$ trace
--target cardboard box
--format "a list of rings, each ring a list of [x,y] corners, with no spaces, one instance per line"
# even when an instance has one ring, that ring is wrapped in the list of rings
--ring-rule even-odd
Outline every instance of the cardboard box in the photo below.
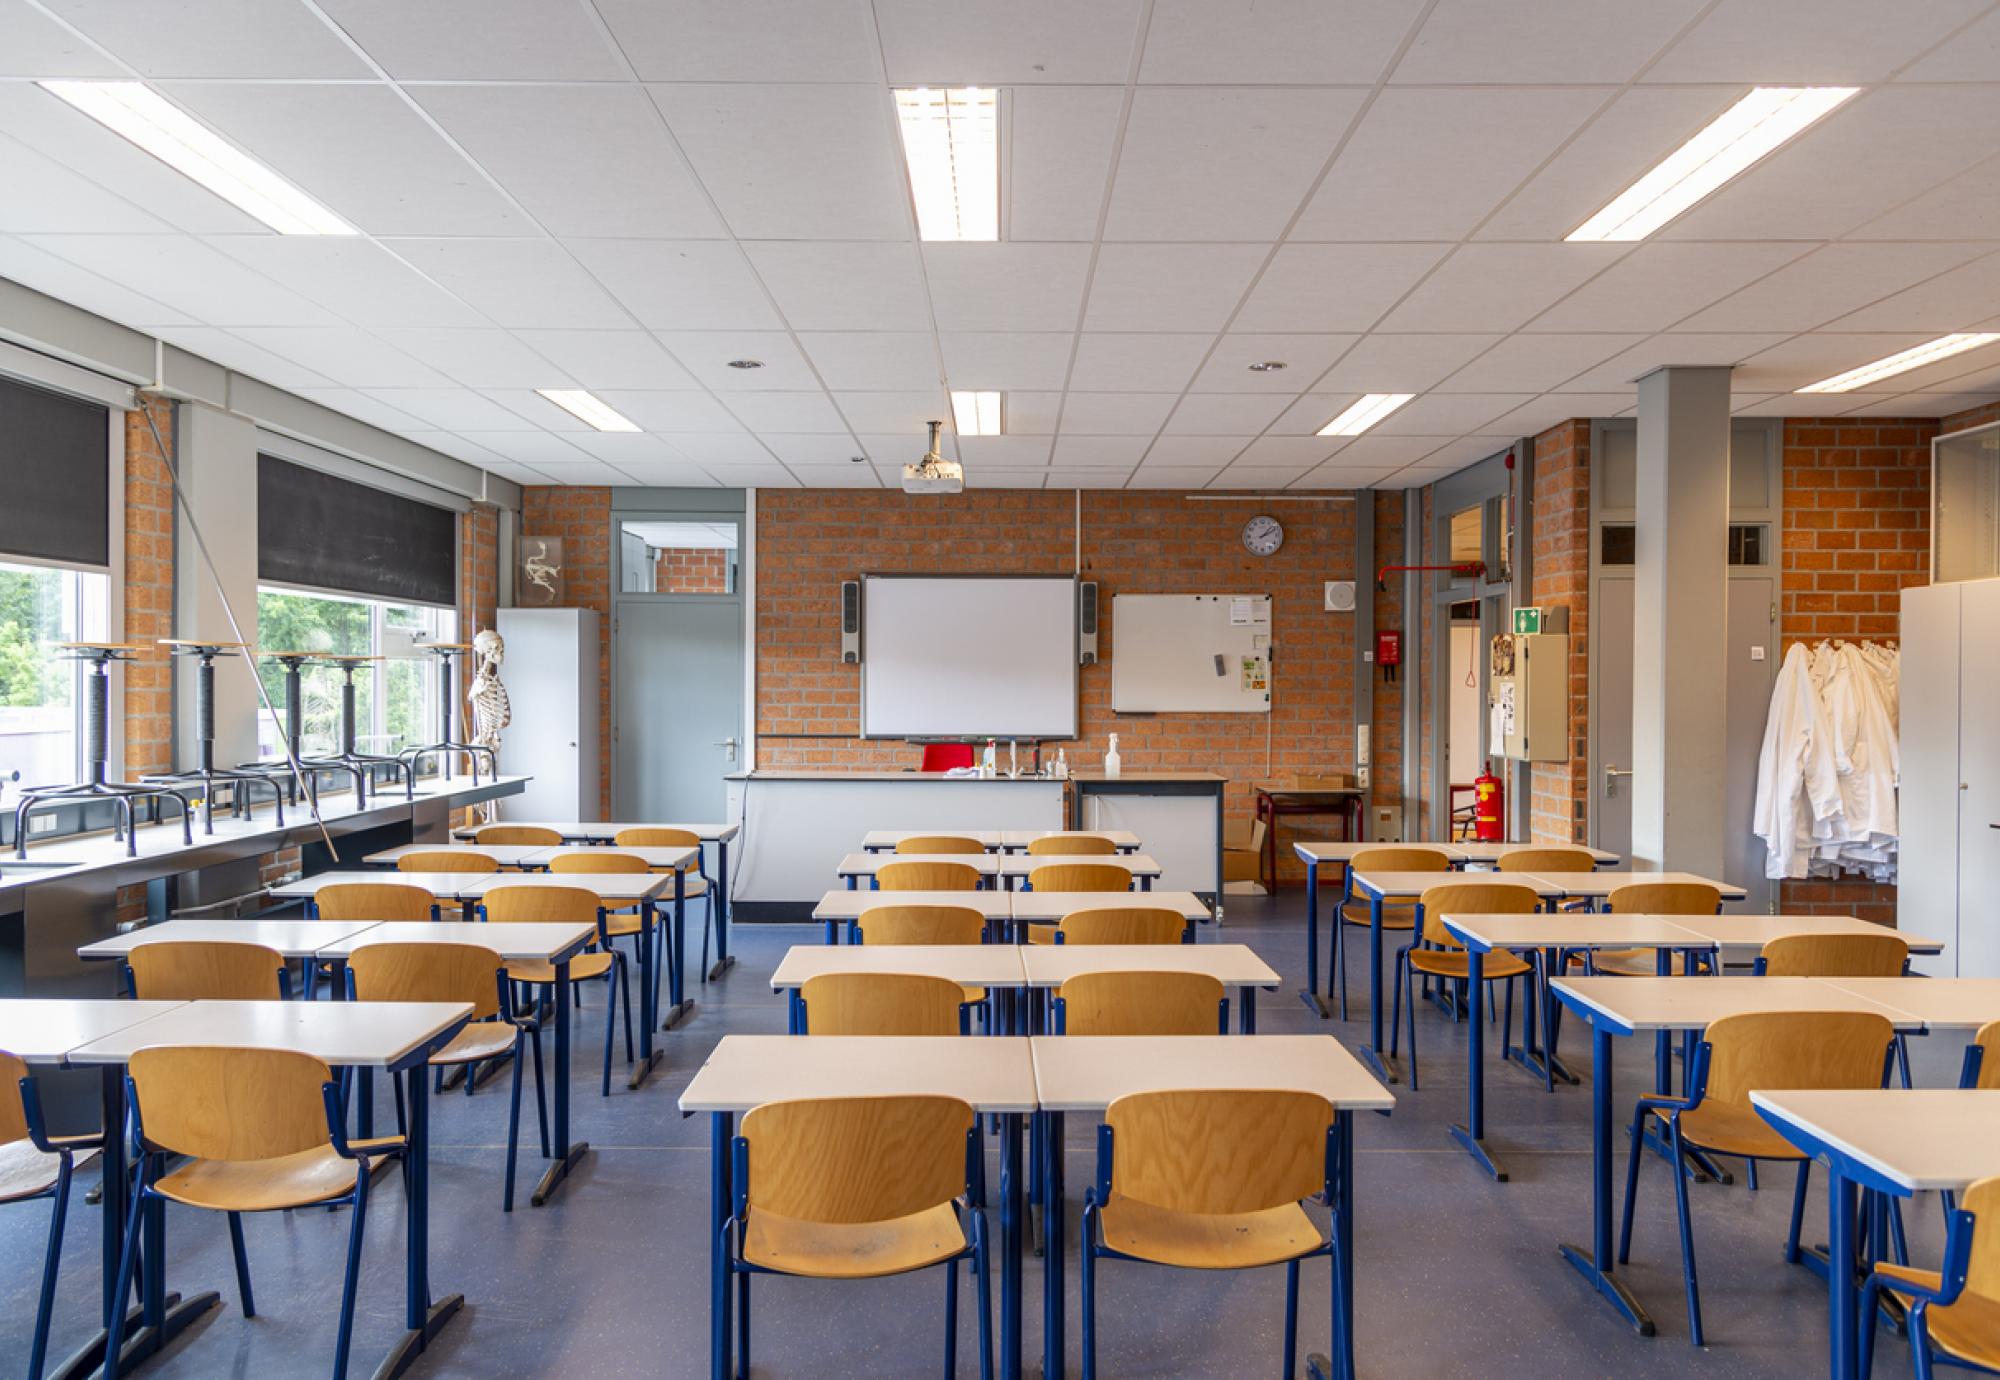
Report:
[[[1223,882],[1258,880],[1262,850],[1267,826],[1262,820],[1231,819],[1225,821],[1223,831]]]

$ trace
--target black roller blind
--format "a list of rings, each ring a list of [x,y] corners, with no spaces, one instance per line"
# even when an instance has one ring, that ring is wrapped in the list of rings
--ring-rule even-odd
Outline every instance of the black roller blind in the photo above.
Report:
[[[451,510],[331,475],[267,455],[258,456],[258,578],[270,582],[312,587],[396,602],[451,606],[457,604],[456,514]]]
[[[104,567],[109,566],[109,423],[107,407],[9,380],[0,380],[0,555]]]

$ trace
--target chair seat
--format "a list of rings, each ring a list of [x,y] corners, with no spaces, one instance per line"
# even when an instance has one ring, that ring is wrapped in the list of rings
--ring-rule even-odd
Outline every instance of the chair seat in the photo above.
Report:
[[[1655,949],[1638,949],[1610,950],[1598,951],[1595,956],[1594,971],[1597,975],[1649,977],[1658,975]],[[1673,976],[1686,976],[1686,960],[1680,952],[1671,954],[1670,971]]]
[[[1382,909],[1382,926],[1384,930],[1413,930],[1415,926],[1415,908],[1412,904],[1399,902],[1384,902]],[[1370,905],[1366,900],[1356,899],[1344,903],[1341,907],[1342,918],[1346,924],[1367,927],[1371,925]]]
[[[978,1003],[987,1000],[988,993],[986,988],[968,985],[962,985],[963,1000],[967,1003]]]
[[[706,880],[696,875],[688,875],[683,882],[683,898],[690,900],[704,896],[708,889]],[[657,907],[670,908],[674,899],[670,888],[654,899]],[[655,873],[671,873],[672,869],[656,868]]]
[[[1796,1162],[1807,1157],[1751,1109],[1709,1100],[1691,1111],[1681,1113],[1680,1122],[1684,1139],[1689,1145],[1718,1153],[1754,1158]]]
[[[642,929],[641,918],[637,911],[608,912],[604,918],[604,932],[611,937],[626,937],[640,933]]]
[[[1969,1292],[1962,1292],[1958,1302],[1948,1305],[1931,1304],[1926,1310],[1931,1340],[1936,1347],[1961,1360],[1990,1369],[2000,1368],[2000,1301]],[[1891,1279],[1903,1279],[1935,1289],[1942,1283],[1938,1273],[1883,1263],[1877,1266],[1879,1273]],[[1896,1293],[1906,1306],[1914,1302],[1914,1296]]]
[[[254,1161],[192,1160],[156,1181],[157,1191],[174,1201],[195,1207],[227,1211],[264,1211],[306,1206],[343,1197],[355,1188],[358,1162],[339,1156],[329,1144],[286,1156]],[[359,1152],[376,1146],[385,1151],[402,1147],[399,1137],[349,1142]]]
[[[522,960],[506,963],[506,972],[509,981],[535,984],[554,984],[554,964],[538,960]],[[614,956],[607,953],[581,953],[570,961],[569,968],[572,981],[591,979],[604,975],[614,964]]]
[[[967,1242],[953,1205],[948,1202],[908,1216],[887,1221],[855,1224],[804,1221],[754,1209],[750,1212],[744,1237],[743,1258],[754,1265],[790,1274],[826,1278],[867,1278],[899,1274],[942,1262],[964,1252]]]
[[[499,1057],[512,1051],[517,1043],[518,1031],[516,1026],[504,1021],[492,1020],[471,1023],[464,1027],[447,1046],[433,1054],[429,1061],[432,1065],[448,1066],[477,1062]]]
[[[1302,1257],[1326,1244],[1327,1236],[1298,1204],[1292,1203],[1260,1211],[1236,1214],[1199,1214],[1164,1208],[1114,1192],[1100,1215],[1102,1239],[1106,1247],[1136,1258],[1167,1265],[1201,1269],[1237,1269],[1277,1263]]]
[[[1469,976],[1469,956],[1464,950],[1412,948],[1408,960],[1412,968],[1419,972],[1446,978],[1465,978]],[[1482,973],[1487,980],[1509,979],[1531,972],[1530,966],[1516,955],[1502,950],[1485,955]]]
[[[56,1185],[59,1173],[60,1157],[56,1153],[39,1151],[30,1140],[23,1138],[0,1146],[0,1203],[14,1202],[46,1193]],[[75,1155],[75,1163],[82,1165],[99,1152],[92,1150]]]
[[[1060,925],[1053,923],[1039,923],[1031,922],[1028,926],[1028,939],[1030,944],[1054,945]]]

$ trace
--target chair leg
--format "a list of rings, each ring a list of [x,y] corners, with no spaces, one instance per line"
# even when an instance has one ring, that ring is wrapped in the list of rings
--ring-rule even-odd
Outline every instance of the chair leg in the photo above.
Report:
[[[1747,1188],[1752,1192],[1758,1191],[1759,1185],[1759,1174],[1757,1160],[1747,1160],[1745,1164]]]
[[[712,885],[705,894],[703,938],[699,982],[704,984],[708,981],[710,948],[713,930],[715,910],[715,893]]]
[[[230,1211],[227,1215],[229,1233],[239,1293],[239,1300],[244,1318],[256,1317],[253,1294],[240,1213]]]
[[[636,1059],[633,1028],[633,1009],[630,987],[630,970],[632,965],[624,961],[622,957],[616,965],[620,990],[619,1001],[623,1008],[623,1023],[626,1063],[630,1066]]]
[[[73,1169],[72,1157],[65,1153],[59,1161],[57,1185],[54,1196],[28,1371],[30,1380],[40,1380],[44,1369]]]
[[[1332,936],[1334,977],[1339,989],[1339,1017],[1344,1023],[1348,1018],[1347,988],[1345,954],[1345,935],[1348,928],[1345,917],[1336,903]]]
[[[979,1373],[982,1380],[993,1380],[992,1324],[990,1301],[990,1254],[988,1250],[987,1225],[984,1208],[971,1212],[973,1267],[977,1282],[978,1334],[980,1352]]]
[[[1391,1042],[1390,1053],[1392,1058],[1396,1056],[1399,1049],[1402,1013],[1406,951],[1399,951],[1394,958],[1392,969],[1392,1017],[1390,1025]]]
[[[1911,1311],[1907,1327],[1912,1356],[1912,1367],[1915,1380],[1932,1380],[1933,1372],[1928,1328],[1927,1305],[1920,1301]]]
[[[521,1047],[521,1036],[517,1034],[510,1084],[510,1106],[503,1195],[503,1212],[511,1212],[513,1206],[515,1175],[518,1150],[523,1051]]]
[[[1095,1333],[1096,1291],[1096,1258],[1094,1245],[1097,1209],[1094,1202],[1086,1202],[1082,1215],[1079,1269],[1081,1351],[1081,1373],[1084,1380],[1096,1380],[1096,1337]]]
[[[530,1029],[529,1035],[533,1054],[533,1067],[539,1124],[541,1154],[544,1159],[552,1156],[547,1102],[544,1089],[543,1060],[539,1026]]]
[[[1411,1092],[1419,1091],[1417,1040],[1417,1001],[1415,989],[1416,971],[1413,964],[1406,963],[1405,980],[1409,988],[1404,1003],[1410,1047],[1408,1065]]]
[[[402,1076],[393,1076],[391,1080],[394,1098],[396,1121],[399,1136],[407,1136],[407,1119]],[[469,1087],[472,1080],[468,1069],[467,1083]]]
[[[1790,1224],[1784,1256],[1787,1263],[1800,1264],[1801,1256],[1799,1243],[1805,1209],[1811,1164],[1810,1159],[1803,1159],[1799,1164],[1790,1218]]]
[[[617,1003],[617,987],[607,973],[607,1008],[604,1037],[601,1086],[601,1096],[608,1097],[616,1031]]]
[[[1696,1346],[1704,1345],[1700,1308],[1698,1279],[1689,1209],[1688,1178],[1684,1164],[1684,1142],[1677,1118],[1670,1127],[1673,1163],[1675,1170],[1676,1201],[1682,1252],[1691,1343]]]
[[[362,1161],[358,1168],[337,1338],[334,1371],[335,1380],[345,1380],[351,1343],[353,1315],[357,1288],[370,1176],[367,1161]]]
[[[958,1278],[958,1260],[954,1258],[946,1263],[946,1284],[944,1348],[944,1376],[949,1380],[955,1375],[957,1346]]]
[[[1282,1374],[1289,1380],[1296,1372],[1296,1357],[1299,1269],[1299,1262],[1295,1259],[1286,1262],[1286,1315],[1284,1339],[1284,1356]]]
[[[1633,1224],[1636,1191],[1643,1152],[1648,1113],[1644,1106],[1636,1107],[1631,1132],[1630,1156],[1628,1163],[1617,1258],[1619,1264],[1628,1263]]]
[[[1515,992],[1518,983],[1516,978],[1510,977],[1504,983],[1505,988],[1504,1007],[1500,1030],[1502,1054],[1501,1063],[1505,1063],[1511,1052],[1511,1033],[1513,1029]]]
[[[746,1380],[751,1376],[751,1270],[745,1269],[737,1275],[737,1305],[736,1312],[737,1348],[739,1375]]]

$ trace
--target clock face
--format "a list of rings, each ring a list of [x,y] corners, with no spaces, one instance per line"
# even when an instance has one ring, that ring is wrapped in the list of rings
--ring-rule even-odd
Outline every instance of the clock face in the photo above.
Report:
[[[1260,557],[1267,557],[1276,553],[1282,545],[1284,537],[1283,529],[1276,519],[1267,515],[1260,515],[1249,520],[1242,530],[1242,541],[1247,550]]]

